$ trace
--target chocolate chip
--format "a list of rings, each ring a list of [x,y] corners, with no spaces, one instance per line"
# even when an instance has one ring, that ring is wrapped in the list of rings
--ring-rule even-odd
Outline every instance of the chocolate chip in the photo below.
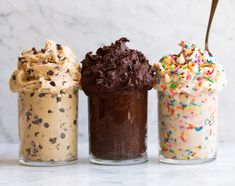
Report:
[[[12,78],[15,82],[16,79],[16,75],[13,75]]]
[[[50,76],[51,76],[55,73],[51,70],[50,70],[46,73]]]
[[[62,46],[60,44],[56,44],[57,48],[57,50],[61,50],[62,48]]]
[[[34,92],[30,93],[30,96],[33,97],[34,96]]]
[[[34,134],[36,138],[37,136],[39,133],[40,132],[35,132]]]
[[[28,153],[29,156],[30,154],[30,148],[29,148],[27,150],[26,148],[26,152]]]
[[[31,122],[34,124],[38,124],[42,123],[42,118],[38,118],[40,119],[37,119]]]
[[[37,52],[34,46],[31,50],[33,51],[33,54],[37,54]]]
[[[61,98],[60,97],[56,97],[57,103],[60,102],[61,102]]]
[[[47,64],[48,62],[47,61],[43,61],[42,64]]]
[[[31,116],[30,112],[26,112],[25,114],[27,122],[30,120],[30,114]]]
[[[18,57],[18,61],[22,62],[21,61],[25,58],[23,57]]]
[[[75,126],[77,124],[77,120],[74,120],[73,123]]]
[[[65,134],[63,133],[62,132],[60,136],[62,140],[63,139],[65,138]]]
[[[44,53],[45,53],[45,49],[41,49],[41,52]]]
[[[44,97],[45,95],[45,93],[41,93],[40,92],[39,97]]]
[[[28,129],[30,129],[32,125],[30,123],[28,126]]]
[[[49,124],[46,122],[45,124],[44,122],[44,127],[47,128],[49,128]]]
[[[71,70],[67,69],[66,73],[69,73],[70,71]]]
[[[33,144],[34,148],[36,145],[35,141],[31,141],[32,142],[30,142],[32,146]]]
[[[53,81],[51,81],[50,84],[52,86],[56,86],[56,83]]]
[[[43,149],[43,147],[40,143],[39,145],[39,149]]]
[[[57,56],[60,60],[63,56],[61,54],[58,54]]]
[[[60,90],[60,94],[64,94],[66,93],[62,90]]]
[[[48,112],[49,113],[53,113],[53,111],[49,109]]]
[[[59,109],[60,112],[64,112],[65,110],[62,108]]]
[[[67,150],[69,150],[70,146],[67,146]]]
[[[31,69],[30,69],[26,71],[29,75],[31,73]]]
[[[69,94],[69,98],[72,98],[72,96],[73,95]]]
[[[54,138],[51,138],[50,137],[49,142],[53,144],[56,143],[57,139],[55,136]]]

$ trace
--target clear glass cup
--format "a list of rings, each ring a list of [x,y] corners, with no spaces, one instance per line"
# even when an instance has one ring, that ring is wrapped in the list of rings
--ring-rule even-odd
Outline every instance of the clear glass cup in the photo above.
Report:
[[[46,93],[37,91],[33,92],[23,92],[18,94],[18,103],[19,125],[19,136],[20,140],[19,147],[19,153],[20,163],[35,166],[48,166],[69,164],[77,161],[77,122],[78,100],[78,90],[65,91],[61,90],[59,94],[54,95],[50,93]]]
[[[204,93],[199,93],[198,95],[192,96],[188,95],[184,93],[174,95],[174,96],[167,94],[164,92],[158,92],[158,124],[159,128],[160,162],[175,164],[189,164],[200,163],[210,161],[216,159],[217,141],[217,126],[218,104],[218,97],[216,93],[212,94]]]
[[[134,90],[136,91],[120,91],[115,93],[99,94],[88,96],[89,116],[89,153],[91,162],[99,164],[116,165],[134,164],[147,161],[147,153],[146,151],[147,147],[146,143],[147,135],[147,91]]]

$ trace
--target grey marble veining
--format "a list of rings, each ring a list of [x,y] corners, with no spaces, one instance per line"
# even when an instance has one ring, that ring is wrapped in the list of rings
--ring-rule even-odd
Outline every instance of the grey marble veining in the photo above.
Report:
[[[158,161],[156,144],[149,144],[148,153],[149,151],[149,161],[145,163],[135,165],[123,166],[105,166],[90,164],[88,160],[87,144],[79,144],[79,159],[78,163],[59,167],[31,167],[19,165],[17,158],[18,154],[18,149],[16,144],[0,144],[0,185],[9,186],[49,186],[63,186],[67,185],[72,186],[78,185],[87,186],[105,186],[120,185],[127,186],[131,185],[136,186],[154,186],[158,185],[171,186],[181,186],[185,185],[196,186],[233,186],[235,182],[234,172],[235,168],[235,161],[232,157],[235,152],[235,147],[234,143],[219,143],[218,159],[215,161],[203,164],[181,166],[183,165],[172,165],[160,164]]]
[[[192,1],[179,0],[175,1],[171,0],[150,0],[146,1],[140,0],[69,0],[65,1],[61,0],[33,0],[35,1],[0,0],[0,142],[16,142],[18,137],[17,132],[17,104],[16,95],[10,92],[8,86],[8,80],[12,72],[16,67],[16,60],[21,51],[33,46],[42,47],[46,37],[68,46],[73,50],[77,57],[77,61],[81,61],[88,51],[93,51],[103,44],[109,44],[113,41],[122,36],[128,37],[131,41],[129,46],[142,51],[152,63],[156,62],[161,56],[170,52],[176,52],[181,49],[176,44],[182,40],[188,40],[203,48],[204,37],[210,5],[210,0],[190,0]],[[235,13],[234,11],[235,1],[231,0],[220,1],[213,25],[210,41],[210,50],[216,55],[218,60],[226,69],[229,83],[226,89],[220,93],[219,141],[235,141],[234,128],[234,110],[235,100],[233,97],[235,89],[234,86],[233,68],[235,68],[235,59],[234,55],[235,43],[235,26],[234,21]],[[148,117],[149,133],[149,141],[156,141],[157,137],[157,110],[156,91],[151,90],[149,94],[149,113]],[[87,102],[86,97],[81,91],[79,106],[79,139],[81,143],[87,141]]]

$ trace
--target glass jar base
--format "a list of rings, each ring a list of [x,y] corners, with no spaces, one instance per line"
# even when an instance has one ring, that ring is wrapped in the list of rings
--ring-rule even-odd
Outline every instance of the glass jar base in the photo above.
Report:
[[[77,158],[75,159],[64,161],[53,161],[49,162],[35,161],[30,161],[22,159],[19,160],[20,163],[27,166],[43,167],[61,166],[72,164],[77,162],[78,160]]]
[[[187,165],[200,164],[210,162],[216,159],[216,155],[215,154],[212,158],[204,159],[194,159],[184,160],[168,159],[161,155],[160,154],[159,159],[160,163],[170,164],[179,165]]]
[[[124,160],[106,160],[97,158],[91,155],[90,155],[89,159],[91,163],[102,165],[111,165],[116,166],[127,165],[131,165],[136,164],[143,163],[147,161],[148,161],[148,159],[147,155],[145,155],[141,157],[136,159]]]

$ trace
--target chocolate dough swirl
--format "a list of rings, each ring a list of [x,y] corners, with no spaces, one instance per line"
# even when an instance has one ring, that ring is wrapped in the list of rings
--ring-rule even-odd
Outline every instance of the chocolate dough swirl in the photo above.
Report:
[[[82,73],[82,78],[81,82],[82,88],[87,95],[98,93],[109,93],[124,90],[134,90],[138,89],[143,90],[148,90],[152,88],[153,84],[153,69],[144,55],[139,51],[128,48],[125,43],[129,41],[127,38],[121,38],[114,43],[109,46],[105,46],[97,50],[95,55],[91,53],[93,52],[88,52],[82,62],[82,68],[81,75]]]

